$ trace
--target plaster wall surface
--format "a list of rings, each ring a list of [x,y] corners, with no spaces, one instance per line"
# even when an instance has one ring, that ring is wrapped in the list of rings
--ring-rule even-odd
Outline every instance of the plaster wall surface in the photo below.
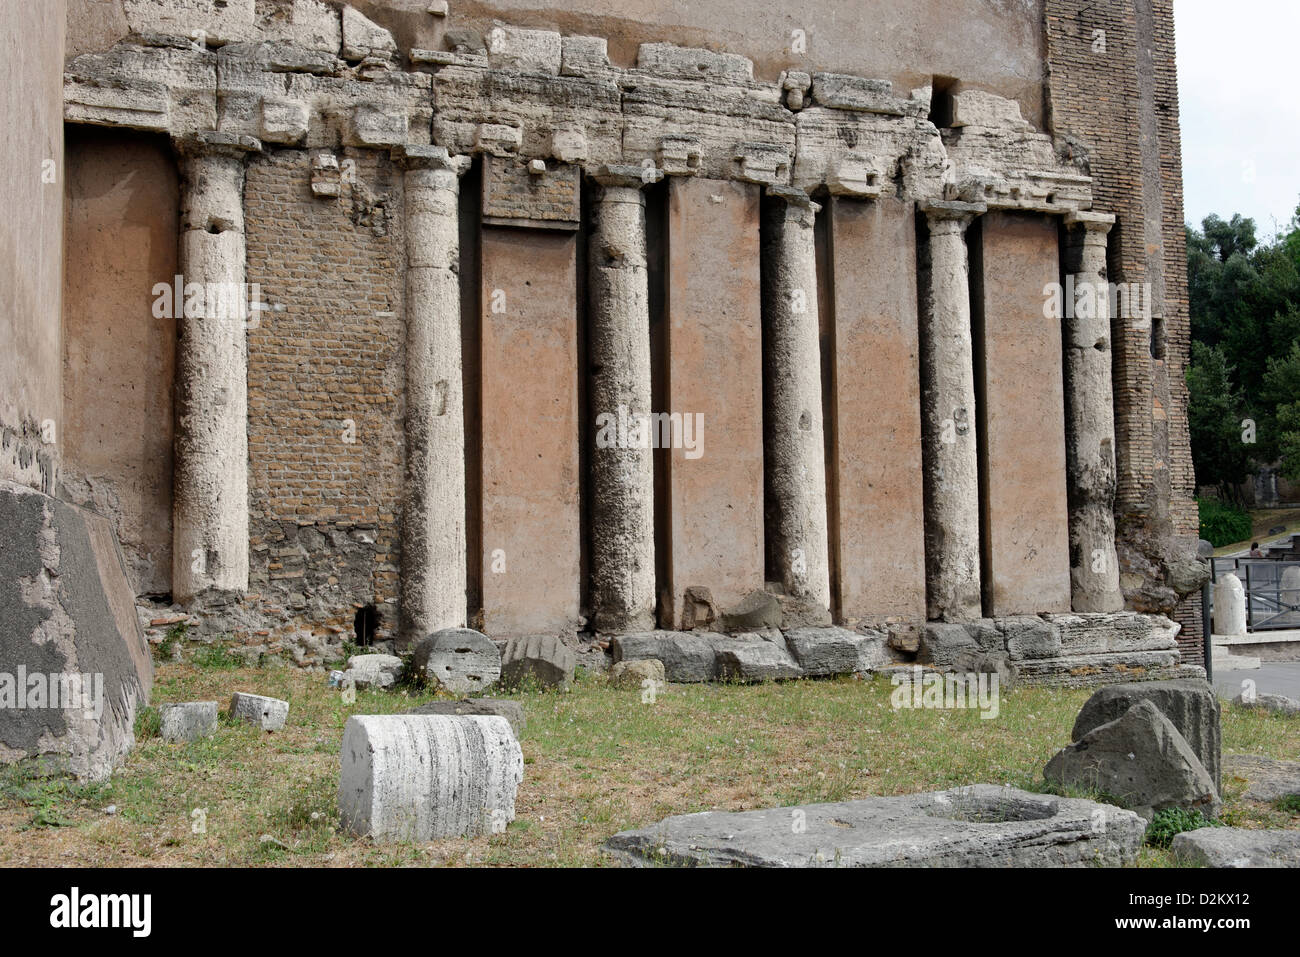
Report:
[[[923,618],[925,614],[924,529],[917,304],[915,217],[910,204],[895,200],[864,202],[835,198],[830,205],[833,259],[836,452],[839,530],[839,591],[842,616],[849,621],[892,616]]]
[[[5,134],[0,145],[0,208],[6,211],[0,223],[0,267],[6,280],[0,284],[0,433],[0,477],[53,493],[57,483],[63,416],[60,322],[62,273],[63,157],[63,114],[64,0],[36,3],[11,2],[0,7],[0,114],[5,120]]]
[[[681,626],[684,592],[691,588],[708,588],[719,610],[724,610],[764,584],[764,510],[759,222],[760,188],[750,184],[681,177],[670,182],[668,221],[668,408],[662,411],[694,417],[696,449],[686,448],[686,437],[669,454],[671,584],[674,622]]]
[[[159,594],[171,591],[173,390],[176,352],[175,302],[166,299],[155,311],[155,284],[172,287],[177,269],[178,186],[176,164],[167,141],[136,134],[85,127],[68,127],[67,151],[63,381],[65,409],[63,486],[69,498],[109,516],[119,537],[136,592]]]
[[[577,235],[573,233],[485,226],[482,231],[482,364],[487,373],[482,380],[482,504],[483,626],[488,635],[512,635],[580,629],[581,546],[577,326]]]
[[[982,337],[977,354],[977,376],[983,383],[980,419],[985,600],[985,614],[996,616],[1070,611],[1070,588],[1064,430],[1064,399],[1060,320],[1044,316],[1044,287],[1059,280],[1057,221],[1038,215],[991,212],[980,219],[978,253],[972,257],[973,288],[983,292],[983,301],[975,304],[977,336],[982,316]]]

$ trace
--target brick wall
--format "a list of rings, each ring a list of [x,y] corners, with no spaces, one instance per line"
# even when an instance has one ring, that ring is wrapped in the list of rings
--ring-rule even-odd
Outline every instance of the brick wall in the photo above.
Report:
[[[404,465],[403,419],[404,325],[402,320],[403,248],[401,174],[384,155],[373,151],[346,152],[338,158],[346,172],[349,158],[355,163],[355,179],[338,198],[315,198],[310,189],[310,155],[287,149],[251,161],[246,183],[248,283],[260,283],[262,300],[284,311],[264,311],[249,335],[250,581],[250,602],[268,616],[289,619],[250,641],[302,628],[350,639],[356,608],[373,602],[382,616],[376,639],[389,638],[396,627],[399,551],[398,523]]]
[[[1186,411],[1187,393],[1184,375],[1190,346],[1172,0],[1046,0],[1049,122],[1064,148],[1084,150],[1089,158],[1096,207],[1118,216],[1110,238],[1108,263],[1111,282],[1150,283],[1155,297],[1153,326],[1141,315],[1123,315],[1113,319],[1118,482],[1116,505],[1122,563],[1128,562],[1133,579],[1148,582],[1160,576],[1162,563],[1176,556],[1198,532]],[[1199,655],[1201,635],[1199,594],[1179,603],[1173,615],[1184,625],[1185,656]],[[1136,604],[1172,600],[1144,592]]]

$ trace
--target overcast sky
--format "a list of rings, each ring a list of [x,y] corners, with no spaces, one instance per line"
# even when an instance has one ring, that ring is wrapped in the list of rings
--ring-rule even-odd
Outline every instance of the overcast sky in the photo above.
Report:
[[[1259,238],[1271,237],[1276,227],[1286,227],[1300,202],[1300,99],[1295,78],[1300,71],[1300,1],[1287,0],[1174,0],[1179,83],[1186,221],[1197,226],[1206,215],[1214,212],[1227,219],[1236,211],[1255,219]]]

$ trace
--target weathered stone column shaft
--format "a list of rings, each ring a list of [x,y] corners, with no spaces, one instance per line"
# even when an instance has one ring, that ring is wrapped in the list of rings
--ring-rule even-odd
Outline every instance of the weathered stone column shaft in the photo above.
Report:
[[[654,477],[650,419],[638,428],[638,418],[652,412],[649,298],[643,186],[661,177],[657,170],[647,177],[639,167],[603,167],[595,176],[601,187],[596,199],[594,230],[590,240],[591,356],[591,407],[597,432],[592,461],[593,499],[591,554],[591,603],[596,630],[617,633],[655,628]]]
[[[408,146],[397,157],[405,164],[404,184],[406,219],[406,465],[402,533],[400,645],[405,646],[435,630],[465,626],[467,618],[466,496],[459,261],[459,177],[468,166],[468,158],[450,157],[443,148]]]
[[[1071,297],[1069,288],[1060,300],[1066,306],[1064,327],[1067,424],[1067,462],[1072,598],[1072,609],[1079,612],[1113,612],[1125,607],[1120,586],[1113,507],[1117,484],[1113,398],[1109,284],[1106,264],[1107,234],[1115,218],[1109,214],[1081,212],[1068,215],[1066,223],[1075,232],[1066,265],[1075,286]]]
[[[984,211],[982,206],[960,203],[933,203],[925,208],[930,233],[923,257],[924,276],[921,291],[922,394],[928,619],[959,620],[981,616],[980,508],[974,372],[969,290],[969,266],[964,234],[974,215]]]
[[[230,592],[247,591],[249,566],[248,456],[247,449],[247,324],[250,320],[246,288],[246,247],[243,196],[246,154],[261,145],[251,138],[211,133],[181,145],[182,174],[180,264],[185,286],[184,302],[175,303],[179,330],[176,377],[176,423],[173,488],[173,598],[183,602],[209,589]]]
[[[765,403],[766,412],[765,469],[773,535],[772,551],[786,594],[814,602],[825,610],[831,603],[818,295],[814,225],[818,209],[801,190],[770,188],[768,194],[778,200],[765,206],[762,255]]]

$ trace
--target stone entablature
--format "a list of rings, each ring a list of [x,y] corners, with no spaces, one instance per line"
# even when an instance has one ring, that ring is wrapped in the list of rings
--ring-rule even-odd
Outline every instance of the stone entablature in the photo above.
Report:
[[[485,49],[409,50],[402,69],[389,33],[345,7],[340,30],[331,28],[328,11],[295,4],[294,12],[313,10],[271,35],[230,28],[203,33],[199,15],[148,20],[160,32],[134,35],[105,53],[85,54],[69,62],[65,75],[65,117],[69,121],[170,133],[177,139],[212,130],[258,138],[264,143],[313,149],[374,148],[435,144],[451,152],[575,164],[591,173],[602,166],[632,165],[674,176],[692,175],[866,198],[896,196],[910,200],[979,202],[989,207],[1063,214],[1092,206],[1090,177],[1057,156],[1052,137],[1029,126],[1015,101],[973,89],[954,95],[952,127],[940,130],[929,120],[932,90],[925,86],[900,95],[888,81],[831,73],[786,72],[774,83],[754,79],[751,61],[737,55],[656,43],[642,44],[633,70],[610,65],[602,38],[500,26],[490,31]]]

